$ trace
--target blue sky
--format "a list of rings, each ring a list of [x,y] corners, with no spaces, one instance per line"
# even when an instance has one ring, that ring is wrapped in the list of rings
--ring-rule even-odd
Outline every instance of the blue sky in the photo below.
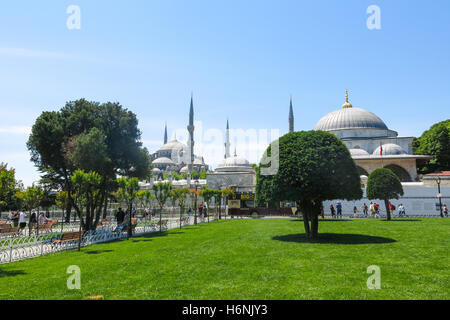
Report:
[[[26,145],[29,129],[42,111],[59,109],[68,101],[80,98],[102,102],[117,101],[137,114],[144,144],[154,152],[162,142],[164,122],[168,122],[169,134],[187,127],[190,93],[194,93],[195,115],[204,129],[224,129],[227,116],[233,129],[279,129],[282,135],[287,131],[289,96],[294,95],[295,130],[310,130],[323,115],[340,107],[344,101],[345,88],[349,88],[351,104],[374,112],[402,136],[418,136],[433,123],[449,118],[450,112],[450,1],[422,1],[336,0],[308,1],[174,1],[83,1],[79,0],[27,1],[16,0],[0,3],[0,160],[16,168],[18,178],[29,184],[39,179],[38,174],[30,162]],[[379,5],[381,12],[381,30],[369,30],[366,25],[368,5]],[[69,30],[66,26],[68,5],[78,5],[81,10],[81,30]],[[218,159],[205,159],[214,166]]]

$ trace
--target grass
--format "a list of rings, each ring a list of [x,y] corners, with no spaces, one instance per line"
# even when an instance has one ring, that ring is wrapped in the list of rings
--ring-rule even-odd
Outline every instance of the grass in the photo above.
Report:
[[[450,219],[411,219],[388,221],[378,220],[336,220],[320,221],[321,240],[312,243],[303,237],[303,222],[295,219],[256,219],[213,222],[157,234],[86,247],[81,252],[68,251],[0,266],[0,299],[91,299],[96,296],[105,299],[449,299],[449,235]],[[66,285],[69,275],[65,273],[69,265],[78,265],[81,269],[81,290],[68,290]],[[368,268],[371,264],[381,267],[381,290],[369,290],[366,285]]]

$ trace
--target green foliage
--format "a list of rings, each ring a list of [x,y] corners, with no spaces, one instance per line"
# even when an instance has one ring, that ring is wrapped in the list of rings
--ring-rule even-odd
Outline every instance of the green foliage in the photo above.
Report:
[[[161,182],[158,182],[153,185],[152,189],[155,197],[158,202],[160,209],[162,209],[170,195],[171,189],[172,191],[172,186],[169,182],[165,183]]]
[[[84,99],[75,101],[69,102],[58,112],[43,112],[35,122],[27,146],[31,154],[31,159],[43,174],[45,178],[50,180],[68,193],[69,200],[76,191],[71,178],[78,169],[87,172],[95,171],[100,177],[99,191],[101,195],[98,201],[92,202],[97,205],[96,212],[101,212],[106,199],[116,187],[116,175],[136,177],[144,179],[150,175],[151,168],[149,154],[140,141],[141,133],[138,128],[138,121],[135,114],[125,109],[118,103],[106,103],[90,102]],[[80,216],[79,206],[74,206]]]
[[[26,188],[26,190],[18,192],[17,196],[22,200],[24,208],[28,211],[30,211],[36,208],[38,208],[43,197],[43,192],[42,188],[38,185],[37,186],[33,185],[30,187]]]
[[[306,232],[308,236],[315,237],[318,229],[317,220],[322,208],[322,202],[326,200],[341,199],[354,200],[362,198],[362,193],[359,174],[348,150],[341,140],[331,133],[320,131],[294,132],[285,135],[278,140],[279,146],[279,153],[277,158],[276,151],[270,165],[262,161],[257,171],[257,178],[256,195],[259,202],[267,203],[285,201],[295,201],[304,214]],[[278,171],[272,175],[262,175],[262,169],[270,166],[275,167],[278,159]],[[266,151],[269,160],[272,155],[272,147],[277,145],[273,143]],[[308,225],[309,219],[312,223],[311,232]]]
[[[137,199],[137,194],[139,190],[139,179],[134,177],[121,177],[117,179],[118,187],[118,189],[116,194],[118,199],[119,199],[127,204],[129,211],[130,212],[131,212],[132,206],[134,200]]]
[[[368,199],[378,199],[382,200],[397,199],[404,194],[402,185],[399,179],[392,170],[385,168],[378,168],[373,171],[369,176],[367,181],[367,185],[366,192]]]
[[[151,202],[152,199],[154,199],[154,197],[151,192],[151,190],[140,190],[142,191],[138,191],[136,195],[137,198],[140,202],[142,207],[148,207]]]
[[[19,209],[20,205],[20,200],[21,199],[17,198],[17,193],[21,191],[22,187],[21,183],[17,182],[15,178],[15,170],[12,168],[8,170],[7,165],[8,164],[0,163],[0,210],[6,210]]]
[[[210,188],[205,188],[201,190],[201,195],[206,203],[207,203],[208,206],[208,208],[212,200],[217,194],[217,190],[209,189]]]
[[[191,178],[194,179],[199,179],[200,177],[200,176],[199,172],[198,172],[194,170],[192,170],[191,173]]]
[[[450,170],[450,119],[447,120],[434,124],[430,129],[424,132],[420,138],[414,139],[413,146],[414,154],[423,155],[432,155],[434,158],[427,163],[422,164],[418,163],[418,169],[419,173],[431,173],[437,171]]]
[[[189,189],[185,188],[180,188],[178,189],[172,189],[170,192],[169,196],[171,199],[173,205],[177,205],[184,209],[185,206],[185,201],[186,203],[187,196],[189,193]]]
[[[65,210],[69,207],[70,203],[68,196],[68,193],[65,191],[59,191],[56,195],[56,204],[60,209]]]
[[[73,195],[72,203],[78,214],[85,230],[95,229],[100,218],[100,212],[96,210],[104,199],[102,198],[101,181],[101,176],[95,172],[89,172],[87,173],[81,170],[76,170],[74,174],[72,175],[71,180],[73,187]],[[85,216],[85,220],[83,219],[83,215]],[[95,215],[97,211],[99,214]]]
[[[202,170],[199,174],[199,179],[206,179],[207,177],[207,172],[206,170]]]

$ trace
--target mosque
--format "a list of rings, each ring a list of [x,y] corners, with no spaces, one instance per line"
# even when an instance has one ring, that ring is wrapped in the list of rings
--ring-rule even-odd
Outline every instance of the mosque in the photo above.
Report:
[[[191,96],[189,119],[189,124],[187,127],[189,134],[188,144],[187,145],[177,140],[176,136],[172,141],[168,142],[167,127],[166,123],[164,134],[164,143],[162,147],[154,153],[149,156],[153,167],[152,172],[152,176],[157,179],[162,177],[164,174],[174,172],[182,174],[194,171],[200,172],[204,170],[207,171],[209,167],[205,162],[203,157],[195,155],[193,151],[194,147],[194,114],[193,97]]]
[[[346,100],[341,109],[330,112],[318,121],[313,130],[327,131],[334,134],[342,140],[349,150],[363,180],[375,169],[383,167],[391,169],[399,178],[403,182],[413,182],[418,180],[417,173],[417,163],[429,161],[433,157],[424,155],[413,155],[412,148],[413,137],[399,137],[397,132],[389,129],[383,121],[373,113],[365,109],[353,107],[349,102],[348,95],[348,91],[346,91]]]

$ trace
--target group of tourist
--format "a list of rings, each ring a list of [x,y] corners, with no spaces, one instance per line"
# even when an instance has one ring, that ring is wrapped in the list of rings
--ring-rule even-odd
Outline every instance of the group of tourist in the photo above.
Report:
[[[370,213],[370,217],[375,218],[380,218],[380,205],[375,202],[370,202],[368,206],[365,202],[360,208],[363,213],[363,217],[365,218],[369,217],[369,211]],[[405,207],[402,203],[397,207],[389,201],[389,211],[393,214],[396,210],[399,217],[406,217],[406,211]],[[342,218],[342,203],[337,201],[336,208],[333,204],[330,204],[330,213],[333,218]],[[353,218],[358,218],[358,208],[354,205],[353,212]],[[443,214],[448,218],[448,209],[446,203],[443,206]]]
[[[9,212],[8,216],[8,220],[11,222],[13,227],[19,227],[19,231],[25,229],[28,222],[30,230],[36,226],[36,224],[41,225],[46,224],[51,221],[43,212],[37,213],[34,209],[29,217],[25,211],[17,211],[13,212],[13,211]]]

